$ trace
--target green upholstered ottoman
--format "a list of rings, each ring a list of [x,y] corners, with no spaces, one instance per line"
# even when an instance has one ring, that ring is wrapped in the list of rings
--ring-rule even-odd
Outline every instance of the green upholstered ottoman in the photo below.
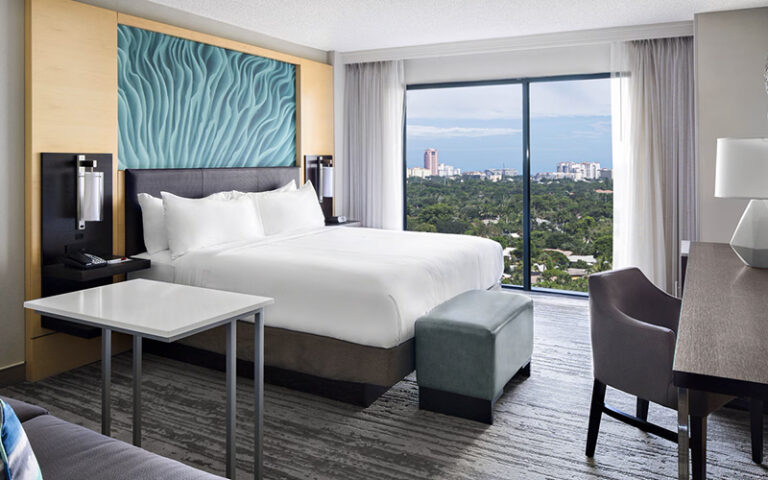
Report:
[[[533,349],[533,301],[526,295],[496,291],[472,290],[461,294],[443,303],[415,322],[415,353],[420,408],[493,424],[493,405],[503,392],[506,384],[519,372],[527,377],[530,373],[530,361]]]

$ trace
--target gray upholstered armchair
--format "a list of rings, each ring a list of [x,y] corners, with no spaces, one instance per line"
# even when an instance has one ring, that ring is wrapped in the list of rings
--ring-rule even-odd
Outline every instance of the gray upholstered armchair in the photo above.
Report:
[[[647,422],[649,401],[673,409],[677,409],[677,390],[674,386],[672,371],[681,301],[656,288],[636,267],[590,275],[589,282],[591,330],[594,371],[594,383],[590,413],[586,452],[588,458],[594,455],[602,413],[672,441],[677,441],[677,433]],[[697,467],[705,468],[706,416],[728,402],[733,397],[690,391],[690,420],[692,457],[695,475]],[[637,409],[635,417],[604,404],[606,385],[637,397]]]

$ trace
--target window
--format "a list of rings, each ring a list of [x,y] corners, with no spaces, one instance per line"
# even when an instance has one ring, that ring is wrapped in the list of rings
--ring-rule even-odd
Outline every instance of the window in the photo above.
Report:
[[[588,274],[612,268],[612,186],[610,88],[608,74],[482,83],[409,86],[406,99],[405,166],[405,226],[411,230],[477,235],[497,240],[504,249],[505,268],[502,284],[513,286],[586,292]]]

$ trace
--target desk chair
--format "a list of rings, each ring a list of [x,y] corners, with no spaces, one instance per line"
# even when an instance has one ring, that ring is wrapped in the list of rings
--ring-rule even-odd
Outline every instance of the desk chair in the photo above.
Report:
[[[591,335],[594,367],[594,383],[590,411],[586,450],[587,457],[594,457],[602,412],[627,424],[677,443],[677,433],[647,421],[650,402],[677,410],[677,389],[673,384],[673,363],[681,301],[658,289],[636,267],[594,274],[589,277]],[[692,471],[694,478],[704,478],[706,469],[706,434],[707,416],[733,399],[733,397],[691,390],[689,395]],[[606,385],[637,397],[636,414],[632,416],[605,404]],[[755,432],[759,432],[762,441],[762,415],[758,415],[759,426],[752,415],[753,459],[755,455]]]

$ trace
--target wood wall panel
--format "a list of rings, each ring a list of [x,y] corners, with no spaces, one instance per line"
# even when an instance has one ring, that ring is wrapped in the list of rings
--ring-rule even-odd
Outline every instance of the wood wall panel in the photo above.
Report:
[[[40,153],[45,152],[70,152],[111,153],[117,157],[117,13],[69,0],[26,0],[26,115],[26,244],[25,298],[30,299],[39,297],[41,292],[40,197]],[[36,380],[98,359],[98,350],[83,349],[81,339],[41,329],[39,316],[28,311],[26,315],[26,353],[27,379]],[[70,352],[66,360],[60,358],[61,352]],[[113,215],[118,208],[113,204]]]
[[[123,175],[118,171],[117,62],[117,27],[119,23],[295,64],[297,69],[297,166],[307,154],[333,154],[333,70],[329,65],[239,42],[132,16],[70,0],[25,0],[26,109],[25,182],[26,249],[25,298],[38,298],[41,292],[40,195],[40,152],[84,152],[113,153],[113,182],[114,254],[124,254]],[[26,311],[26,373],[29,380],[36,380],[97,360],[99,356],[98,340],[88,341],[43,329],[38,315]],[[114,345],[117,352],[130,346],[125,342]]]

